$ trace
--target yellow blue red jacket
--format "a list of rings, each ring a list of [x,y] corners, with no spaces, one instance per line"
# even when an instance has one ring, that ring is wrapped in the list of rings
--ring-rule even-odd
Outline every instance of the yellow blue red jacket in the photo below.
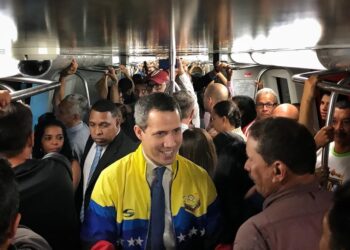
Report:
[[[147,236],[149,224],[151,204],[150,188],[146,178],[146,163],[141,144],[137,150],[112,164],[102,172],[94,188],[82,228],[81,235],[83,242],[92,245],[101,240],[106,240],[118,247],[124,249],[145,249],[147,244]],[[219,222],[219,210],[215,186],[205,170],[179,155],[177,155],[172,167],[173,172],[170,197],[173,226],[177,249],[189,249],[194,242],[204,241],[217,231]]]

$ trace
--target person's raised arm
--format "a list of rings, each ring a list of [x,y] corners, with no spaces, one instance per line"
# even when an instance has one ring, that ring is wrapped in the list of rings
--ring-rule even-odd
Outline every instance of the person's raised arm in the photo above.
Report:
[[[301,100],[300,111],[299,118],[298,122],[303,125],[307,127],[312,134],[314,134],[312,115],[312,105],[314,100],[315,94],[316,85],[318,80],[317,76],[311,76],[310,78],[305,81],[304,85],[303,94]]]
[[[114,103],[122,103],[120,96],[119,87],[119,80],[117,76],[113,67],[109,67],[108,69],[108,73],[107,73],[109,77],[110,77],[113,82],[112,86],[111,87],[111,101]]]
[[[61,83],[60,87],[55,89],[54,94],[54,105],[56,108],[63,99],[65,95],[66,79],[67,77],[76,73],[78,66],[77,60],[73,58],[69,66],[64,69],[60,72],[59,82]]]

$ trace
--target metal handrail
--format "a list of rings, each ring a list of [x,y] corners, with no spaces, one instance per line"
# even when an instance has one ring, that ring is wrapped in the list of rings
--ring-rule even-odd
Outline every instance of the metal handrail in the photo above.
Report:
[[[49,91],[58,87],[61,85],[60,82],[56,81],[49,81],[48,83],[42,84],[29,88],[21,90],[20,90],[10,93],[11,97],[11,99],[15,101],[23,99],[38,94]]]
[[[81,79],[84,85],[85,92],[89,107],[91,106],[90,97],[88,86],[88,84],[85,78],[81,75],[79,71],[78,70],[73,74],[75,75]],[[52,77],[52,79],[55,79],[56,76],[60,74],[60,72],[56,72]]]
[[[0,81],[15,82],[17,83],[32,84],[42,85],[51,83],[54,82],[50,80],[40,79],[25,77],[3,77],[5,78],[0,78]]]

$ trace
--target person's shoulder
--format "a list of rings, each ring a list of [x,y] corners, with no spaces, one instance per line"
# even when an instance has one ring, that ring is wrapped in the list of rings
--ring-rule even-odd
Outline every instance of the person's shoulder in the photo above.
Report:
[[[15,249],[20,250],[48,250],[52,249],[44,238],[36,233],[30,229],[20,225],[18,228],[15,236],[12,243],[15,247]]]

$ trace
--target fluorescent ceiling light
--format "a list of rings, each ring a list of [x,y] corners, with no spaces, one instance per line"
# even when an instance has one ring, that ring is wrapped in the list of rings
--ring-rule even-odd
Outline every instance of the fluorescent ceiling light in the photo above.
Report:
[[[282,66],[287,67],[302,68],[322,70],[326,69],[319,61],[316,52],[313,50],[296,50],[292,51],[286,51],[264,52],[253,52],[252,57],[255,62],[259,64],[268,65]]]

